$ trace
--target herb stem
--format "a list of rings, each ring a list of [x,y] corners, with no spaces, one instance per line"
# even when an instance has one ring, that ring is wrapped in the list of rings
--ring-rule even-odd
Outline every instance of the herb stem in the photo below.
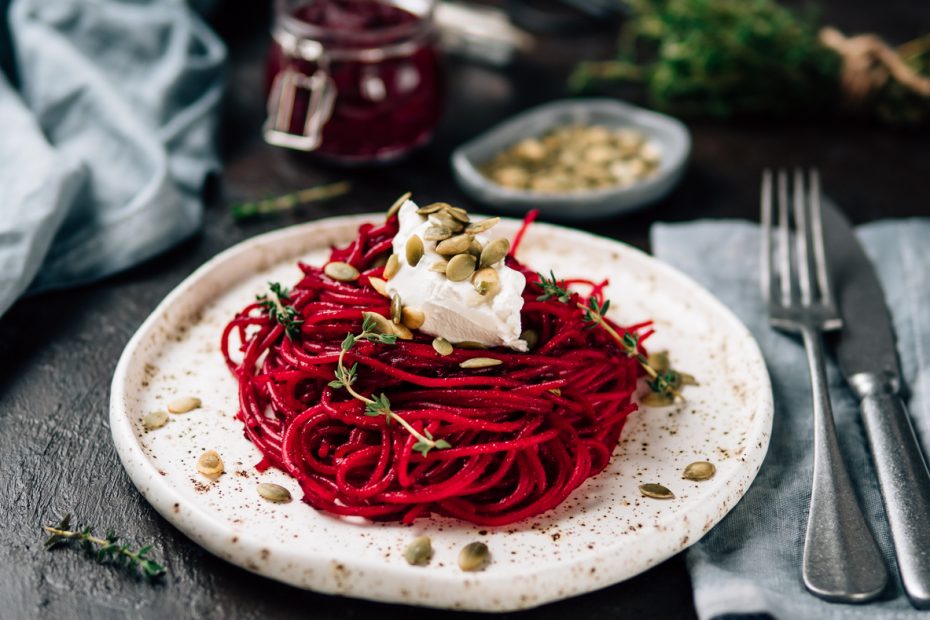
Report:
[[[255,216],[264,215],[286,211],[306,203],[330,199],[346,193],[352,188],[348,182],[343,181],[335,183],[308,188],[277,197],[241,203],[232,206],[231,213],[234,219],[239,220],[247,219]]]

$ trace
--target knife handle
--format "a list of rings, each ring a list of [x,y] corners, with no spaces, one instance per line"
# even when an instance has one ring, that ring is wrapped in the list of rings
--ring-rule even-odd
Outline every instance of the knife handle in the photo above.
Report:
[[[862,394],[861,407],[864,424],[871,447],[887,518],[891,532],[899,571],[905,591],[914,606],[919,609],[930,609],[930,473],[912,426],[904,403],[893,387],[874,382],[874,388]]]

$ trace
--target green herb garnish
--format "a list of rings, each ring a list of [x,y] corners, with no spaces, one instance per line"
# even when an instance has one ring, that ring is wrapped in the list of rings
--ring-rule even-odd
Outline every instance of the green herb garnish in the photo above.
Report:
[[[43,529],[51,535],[44,543],[45,548],[49,550],[76,542],[95,558],[98,563],[112,562],[139,571],[147,580],[154,581],[160,579],[167,573],[165,567],[147,556],[153,546],[148,544],[134,552],[128,545],[118,543],[120,538],[110,531],[104,538],[94,536],[90,527],[77,530],[70,529],[70,515],[66,515],[56,526],[43,526]]]
[[[431,449],[446,449],[452,446],[445,439],[434,439],[428,430],[421,433],[395,412],[392,411],[389,397],[384,393],[367,397],[360,394],[352,387],[357,379],[358,363],[347,369],[344,362],[345,354],[351,350],[358,341],[365,341],[388,345],[396,345],[397,335],[387,334],[378,329],[378,324],[372,313],[365,313],[361,332],[357,334],[348,333],[342,343],[335,373],[335,379],[327,384],[334,389],[345,389],[354,398],[365,404],[365,415],[373,417],[384,416],[388,425],[395,420],[418,441],[411,448],[426,457]]]
[[[669,403],[681,397],[680,390],[683,385],[696,383],[691,375],[674,370],[668,364],[667,356],[663,354],[651,360],[641,353],[639,346],[639,335],[631,332],[620,334],[604,319],[611,302],[607,299],[602,303],[592,296],[586,304],[577,301],[577,295],[568,290],[564,280],[557,280],[552,271],[549,278],[538,272],[539,281],[534,284],[543,292],[537,299],[543,301],[554,298],[562,303],[574,303],[583,313],[583,319],[587,324],[586,329],[601,327],[614,339],[627,356],[635,359],[649,376],[646,382],[652,393]],[[653,398],[652,403],[658,404],[660,400]]]
[[[269,282],[269,286],[272,296],[266,294],[255,297],[259,304],[267,313],[269,317],[283,327],[287,337],[292,339],[300,334],[300,327],[303,322],[297,309],[290,305],[289,290],[274,282]]]
[[[232,206],[230,212],[234,219],[241,220],[263,215],[267,215],[287,211],[304,204],[326,200],[345,194],[352,188],[348,182],[338,182],[331,184],[312,187],[277,197],[254,201],[239,203]]]

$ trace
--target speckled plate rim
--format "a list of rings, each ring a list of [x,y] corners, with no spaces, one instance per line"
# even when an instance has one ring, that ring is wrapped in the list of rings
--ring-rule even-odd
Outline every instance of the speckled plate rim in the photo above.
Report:
[[[219,267],[242,261],[256,250],[287,246],[298,238],[312,238],[320,229],[348,227],[384,217],[382,213],[329,218],[274,231],[245,240],[210,259],[169,293],[129,340],[118,362],[111,386],[110,417],[111,432],[119,458],[137,489],[164,518],[208,552],[257,574],[313,591],[387,602],[482,611],[509,611],[528,608],[603,588],[639,574],[693,544],[730,511],[752,483],[767,452],[773,413],[771,384],[762,354],[749,331],[730,310],[685,274],[626,244],[569,228],[545,223],[533,224],[536,231],[548,235],[571,236],[594,251],[602,249],[646,263],[657,275],[713,310],[719,320],[740,339],[762,382],[753,425],[744,443],[753,448],[743,455],[740,475],[711,491],[695,493],[683,520],[679,511],[670,511],[660,520],[643,528],[655,533],[648,553],[632,562],[610,561],[629,551],[629,539],[620,537],[613,543],[554,566],[529,566],[519,579],[487,580],[479,572],[456,578],[422,572],[422,583],[431,584],[430,596],[421,596],[421,588],[385,588],[383,582],[370,589],[365,580],[347,580],[340,582],[299,575],[292,563],[313,567],[309,575],[318,575],[337,568],[346,572],[389,579],[396,566],[353,558],[312,557],[297,554],[285,546],[274,550],[277,561],[258,565],[253,559],[268,554],[266,540],[252,540],[238,532],[238,544],[231,548],[229,538],[237,534],[232,527],[207,513],[165,481],[144,452],[127,411],[128,374],[143,341],[182,298],[200,289]],[[589,574],[593,577],[564,588],[566,574]],[[276,257],[271,264],[299,256],[300,252],[271,251]],[[533,583],[533,596],[518,596],[522,582]],[[461,597],[462,585],[483,596]],[[270,266],[254,260],[253,273]],[[222,291],[222,283],[213,282],[205,288]]]

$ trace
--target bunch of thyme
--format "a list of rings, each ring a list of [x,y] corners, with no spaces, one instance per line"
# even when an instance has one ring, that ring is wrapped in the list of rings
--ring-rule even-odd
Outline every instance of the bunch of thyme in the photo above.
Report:
[[[431,449],[446,449],[452,447],[445,439],[435,439],[427,429],[422,433],[417,430],[398,414],[392,411],[390,401],[385,393],[368,397],[358,393],[353,386],[357,379],[357,362],[347,369],[344,362],[345,355],[360,341],[391,345],[396,344],[397,335],[380,333],[375,320],[371,315],[366,313],[363,320],[362,330],[359,334],[348,333],[342,343],[335,373],[335,379],[328,384],[333,389],[345,389],[354,398],[365,403],[365,415],[373,417],[384,416],[388,425],[395,420],[418,441],[411,448],[426,457]]]
[[[275,282],[269,282],[269,287],[272,295],[264,294],[256,297],[259,304],[272,320],[283,326],[286,336],[292,339],[300,334],[301,325],[304,321],[300,318],[300,313],[291,304],[288,289]]]
[[[651,398],[647,404],[665,404],[681,397],[680,390],[683,385],[695,384],[694,378],[690,375],[673,370],[668,363],[667,356],[661,354],[648,358],[640,351],[640,338],[638,334],[627,332],[621,335],[606,321],[605,317],[610,305],[610,300],[600,302],[593,296],[588,299],[587,304],[576,301],[576,294],[569,291],[564,281],[556,278],[551,270],[549,278],[538,272],[539,280],[535,285],[542,291],[537,300],[542,301],[553,299],[566,304],[574,303],[584,314],[583,319],[587,324],[586,329],[602,328],[614,339],[628,357],[635,359],[648,375],[647,384],[651,391],[658,398]]]
[[[153,547],[150,543],[134,551],[127,545],[119,543],[119,537],[109,531],[103,539],[92,534],[92,528],[88,527],[78,530],[71,530],[70,515],[66,515],[56,526],[47,525],[42,527],[50,535],[43,545],[48,550],[74,543],[79,544],[100,563],[112,562],[139,572],[148,580],[153,581],[160,579],[167,573],[165,567],[147,556]]]

